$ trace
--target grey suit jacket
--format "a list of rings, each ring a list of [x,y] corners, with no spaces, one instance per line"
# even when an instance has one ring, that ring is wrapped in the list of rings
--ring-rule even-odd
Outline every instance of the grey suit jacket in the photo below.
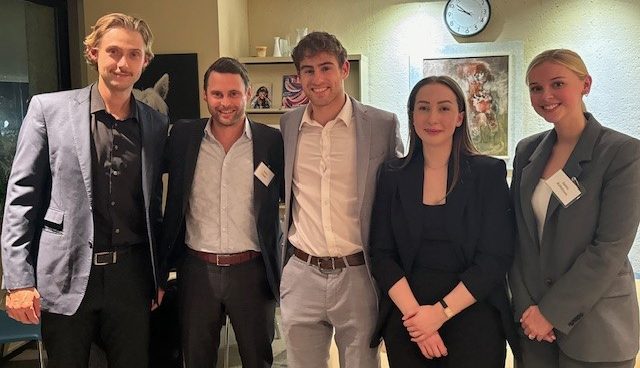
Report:
[[[65,315],[73,315],[83,299],[91,269],[94,232],[92,206],[91,143],[90,120],[90,86],[82,89],[33,96],[19,134],[16,152],[8,184],[1,243],[5,288],[12,289],[36,286],[41,296],[42,309]],[[140,102],[136,101],[139,114],[142,140],[142,184],[146,221],[155,279],[156,266],[155,237],[160,224],[161,187],[160,174],[161,157],[167,133],[168,118]]]
[[[635,357],[638,350],[638,309],[634,278],[628,255],[634,240],[640,219],[640,141],[600,125],[592,115],[586,113],[587,125],[563,170],[571,178],[575,177],[583,188],[583,196],[565,209],[553,195],[549,203],[542,239],[538,239],[535,219],[531,203],[532,194],[545,166],[557,137],[554,129],[525,139],[517,146],[511,187],[518,232],[515,260],[509,275],[510,286],[513,294],[514,316],[517,321],[528,306],[537,304],[543,314],[556,329],[557,343],[565,354],[577,360],[591,362],[622,361]]]
[[[400,156],[403,152],[403,146],[399,134],[399,123],[395,114],[362,104],[351,97],[353,108],[352,117],[356,127],[356,149],[357,187],[361,237],[363,243],[366,263],[369,268],[369,228],[373,201],[375,193],[376,177],[380,164],[389,159]],[[293,167],[296,158],[299,130],[305,107],[301,107],[283,115],[280,121],[280,125],[284,141],[285,163],[284,177],[285,185],[285,203],[286,209],[284,234],[282,244],[282,268],[285,265],[292,253],[288,240],[288,232],[291,222],[291,206]],[[309,183],[313,185],[318,183]]]

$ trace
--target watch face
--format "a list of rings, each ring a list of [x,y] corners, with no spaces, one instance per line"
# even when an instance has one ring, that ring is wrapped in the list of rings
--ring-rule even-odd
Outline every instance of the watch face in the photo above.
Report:
[[[475,35],[481,32],[489,22],[491,9],[488,0],[449,0],[444,11],[444,17],[446,25],[452,34],[459,36],[466,37]]]

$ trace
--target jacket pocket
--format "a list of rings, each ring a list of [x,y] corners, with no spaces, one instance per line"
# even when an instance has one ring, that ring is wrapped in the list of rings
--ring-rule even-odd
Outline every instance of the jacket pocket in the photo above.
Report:
[[[608,289],[605,293],[603,297],[613,297],[626,296],[632,293],[635,288],[634,278],[632,273],[629,273],[616,276]]]
[[[54,232],[62,232],[64,223],[64,212],[53,208],[49,208],[46,212],[44,219],[44,223],[45,229]]]

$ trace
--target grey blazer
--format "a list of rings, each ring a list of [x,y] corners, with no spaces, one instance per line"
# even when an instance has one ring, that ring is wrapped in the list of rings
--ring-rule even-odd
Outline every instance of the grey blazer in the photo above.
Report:
[[[628,360],[636,356],[639,342],[638,311],[634,275],[628,257],[640,220],[640,141],[600,125],[591,114],[586,113],[587,125],[563,170],[571,178],[575,177],[583,188],[583,196],[565,209],[553,195],[549,203],[542,239],[538,239],[535,219],[531,203],[532,194],[545,166],[557,137],[554,129],[524,139],[517,145],[511,187],[518,232],[515,260],[509,275],[514,307],[514,316],[517,321],[528,306],[537,304],[543,314],[555,328],[558,346],[568,357],[585,362],[610,362]]]
[[[67,315],[74,315],[82,300],[86,289],[91,267],[94,230],[92,206],[91,145],[90,118],[90,86],[82,89],[39,95],[32,98],[18,137],[17,148],[8,184],[1,240],[2,257],[5,288],[12,289],[36,286],[41,296],[42,308],[50,312]],[[156,265],[156,233],[160,224],[161,187],[160,174],[161,157],[167,133],[168,118],[136,100],[140,120],[142,143],[142,184],[146,221],[155,279]]]
[[[376,177],[380,164],[389,159],[400,156],[403,152],[403,146],[399,134],[399,123],[395,114],[362,104],[351,97],[353,108],[352,117],[356,127],[356,168],[359,215],[361,227],[361,236],[364,246],[365,259],[367,267],[369,267],[369,228],[373,201],[375,193]],[[284,142],[285,164],[284,176],[285,186],[285,203],[286,207],[282,246],[282,268],[286,263],[293,252],[287,239],[291,220],[291,203],[293,168],[296,158],[299,129],[305,108],[304,106],[283,115],[280,121],[280,125]]]

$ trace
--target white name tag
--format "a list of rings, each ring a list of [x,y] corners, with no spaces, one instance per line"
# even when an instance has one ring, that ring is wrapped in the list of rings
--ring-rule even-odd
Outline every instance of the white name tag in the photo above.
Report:
[[[559,170],[545,181],[549,186],[556,197],[563,205],[566,208],[582,196],[582,193],[575,178],[570,178],[565,174],[563,170]]]
[[[254,175],[266,186],[268,186],[272,180],[274,176],[274,173],[270,170],[268,166],[261,162],[258,166],[254,172]]]

